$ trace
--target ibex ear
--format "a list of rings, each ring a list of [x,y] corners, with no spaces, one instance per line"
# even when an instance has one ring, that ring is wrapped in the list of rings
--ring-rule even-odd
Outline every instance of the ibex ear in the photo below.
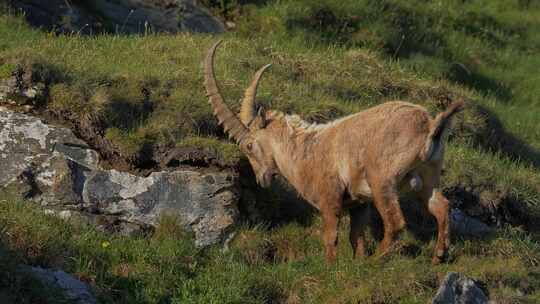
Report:
[[[257,114],[253,120],[249,125],[249,129],[252,130],[257,130],[262,129],[266,127],[266,124],[265,111],[263,107],[259,107]]]

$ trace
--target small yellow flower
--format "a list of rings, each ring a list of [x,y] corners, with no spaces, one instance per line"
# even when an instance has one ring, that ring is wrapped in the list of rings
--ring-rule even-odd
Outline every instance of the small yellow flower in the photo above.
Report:
[[[101,244],[102,248],[107,248],[112,244],[108,241],[103,241]]]

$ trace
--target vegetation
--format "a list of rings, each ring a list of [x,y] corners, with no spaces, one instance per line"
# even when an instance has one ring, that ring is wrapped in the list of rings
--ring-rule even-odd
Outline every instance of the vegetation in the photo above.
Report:
[[[443,109],[450,99],[466,98],[468,109],[459,116],[447,155],[444,184],[447,193],[459,188],[479,200],[498,201],[524,210],[534,220],[539,213],[540,193],[540,87],[536,85],[540,76],[540,5],[533,1],[457,1],[356,0],[232,1],[204,1],[217,13],[236,24],[235,30],[220,37],[190,34],[133,36],[59,36],[30,28],[18,16],[0,14],[0,78],[8,75],[16,68],[32,71],[32,78],[48,87],[48,94],[40,107],[68,117],[103,121],[105,136],[127,160],[166,147],[188,147],[211,152],[233,165],[242,158],[235,146],[226,140],[213,117],[202,88],[201,60],[204,52],[217,38],[226,40],[217,56],[217,75],[228,104],[237,110],[238,100],[254,71],[265,63],[274,63],[259,88],[259,102],[267,107],[298,113],[308,120],[321,123],[392,99],[408,100],[425,106],[434,113]],[[125,237],[105,235],[75,222],[69,223],[40,213],[21,202],[0,202],[0,237],[5,253],[0,258],[33,265],[59,266],[93,284],[102,302],[181,303],[307,303],[378,302],[425,303],[434,293],[439,281],[448,270],[461,271],[482,281],[493,299],[504,303],[540,301],[539,243],[534,223],[513,222],[517,227],[503,227],[489,240],[455,240],[449,264],[432,267],[428,260],[433,244],[405,235],[401,251],[385,261],[352,260],[343,240],[337,265],[324,266],[317,219],[309,226],[292,223],[279,225],[245,224],[227,253],[214,248],[197,250],[171,219],[166,219],[152,237]],[[0,289],[19,290],[26,285],[10,285],[0,278]],[[0,273],[13,273],[12,269],[0,268]],[[342,223],[342,241],[348,225]]]
[[[352,303],[426,303],[434,294],[440,281],[448,271],[458,271],[474,277],[484,283],[492,299],[502,303],[534,303],[540,299],[540,245],[524,232],[514,228],[504,228],[489,240],[455,240],[451,254],[453,261],[434,267],[430,264],[432,242],[425,243],[417,240],[409,234],[405,235],[400,251],[384,261],[375,259],[353,260],[347,242],[342,242],[337,265],[326,266],[319,236],[321,226],[318,220],[308,228],[292,223],[270,230],[263,227],[242,227],[227,253],[214,248],[198,251],[172,218],[164,218],[152,237],[123,237],[103,234],[74,220],[66,221],[51,215],[46,215],[25,203],[3,201],[0,205],[0,236],[5,246],[11,251],[11,255],[0,271],[3,275],[5,266],[17,263],[37,264],[49,267],[60,267],[92,285],[102,303]],[[346,240],[346,223],[342,224],[340,238]],[[0,290],[9,283],[2,275]],[[370,250],[374,250],[375,242],[370,240]]]

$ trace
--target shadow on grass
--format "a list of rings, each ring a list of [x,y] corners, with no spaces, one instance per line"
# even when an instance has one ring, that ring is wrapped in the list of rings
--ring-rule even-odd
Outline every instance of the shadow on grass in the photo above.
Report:
[[[453,63],[449,69],[446,76],[449,80],[480,92],[484,94],[492,94],[499,100],[503,102],[509,102],[513,97],[511,89],[495,79],[474,71],[468,70],[463,64],[457,63]]]
[[[492,111],[485,107],[480,105],[475,106],[479,114],[487,118],[487,126],[485,132],[475,132],[476,136],[473,139],[475,144],[485,149],[492,151],[499,151],[512,158],[531,164],[536,168],[540,168],[540,151],[532,147],[524,141],[507,131],[504,127],[502,123]]]
[[[21,262],[15,253],[10,250],[4,244],[0,242],[0,303],[5,304],[18,304],[22,303],[43,304],[66,304],[71,302],[66,300],[61,291],[44,284],[21,269]]]

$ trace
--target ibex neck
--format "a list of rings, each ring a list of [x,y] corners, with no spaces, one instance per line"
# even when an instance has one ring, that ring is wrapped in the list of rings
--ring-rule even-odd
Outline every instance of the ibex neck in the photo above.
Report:
[[[273,149],[274,159],[281,175],[287,179],[304,198],[308,199],[310,190],[305,187],[310,175],[315,168],[317,160],[312,158],[317,155],[311,152],[317,145],[316,137],[318,132],[314,132],[299,134],[290,134],[287,129],[277,133],[274,139]]]

